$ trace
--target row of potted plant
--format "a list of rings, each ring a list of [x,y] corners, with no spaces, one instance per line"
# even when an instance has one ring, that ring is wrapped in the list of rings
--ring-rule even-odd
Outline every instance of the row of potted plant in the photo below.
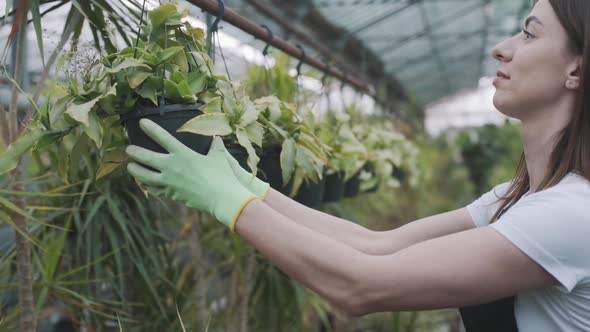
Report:
[[[309,206],[318,207],[322,201],[331,202],[356,195],[360,191],[376,190],[381,184],[390,182],[393,172],[400,169],[403,157],[398,148],[408,142],[391,127],[369,125],[357,120],[352,126],[350,118],[359,116],[353,106],[345,113],[330,112],[321,119],[315,119],[311,111],[303,118],[294,103],[296,83],[287,73],[288,61],[281,60],[272,70],[249,85],[232,82],[223,76],[215,74],[205,46],[205,33],[184,20],[189,12],[174,3],[166,3],[149,12],[135,45],[105,55],[81,69],[77,68],[79,60],[75,52],[67,54],[60,65],[67,78],[55,84],[49,91],[47,101],[39,110],[30,131],[0,157],[0,173],[9,171],[20,156],[30,149],[60,140],[73,131],[83,132],[82,139],[71,145],[67,155],[79,155],[71,152],[83,149],[83,144],[94,144],[99,148],[102,164],[95,173],[98,180],[126,164],[125,139],[115,140],[104,132],[119,132],[132,143],[157,151],[164,151],[139,129],[139,120],[147,117],[160,125],[189,147],[200,153],[206,153],[213,135],[222,136],[229,150],[241,164],[282,192]],[[254,95],[252,87],[264,83],[267,96]]]

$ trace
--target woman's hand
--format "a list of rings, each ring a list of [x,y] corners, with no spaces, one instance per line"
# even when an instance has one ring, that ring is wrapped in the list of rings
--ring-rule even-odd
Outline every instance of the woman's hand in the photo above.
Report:
[[[227,161],[232,169],[235,176],[242,185],[257,196],[264,201],[270,191],[270,187],[269,183],[263,181],[255,176],[251,173],[244,169],[232,155],[223,147]]]
[[[243,208],[257,196],[244,187],[235,176],[226,156],[226,150],[220,137],[214,137],[212,144],[207,155],[202,155],[190,149],[177,140],[165,130],[150,120],[142,119],[139,125],[145,133],[164,148],[169,154],[158,153],[140,147],[131,145],[126,150],[127,154],[134,160],[158,171],[154,171],[135,163],[128,164],[128,170],[134,177],[148,185],[162,188],[165,195],[175,200],[185,202],[188,206],[211,213],[221,222],[234,230],[237,219]]]

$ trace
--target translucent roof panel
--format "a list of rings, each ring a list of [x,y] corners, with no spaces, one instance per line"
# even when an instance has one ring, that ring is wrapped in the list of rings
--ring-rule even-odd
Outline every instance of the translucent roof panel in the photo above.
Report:
[[[311,0],[314,7],[332,24],[352,34],[381,59],[388,74],[400,81],[408,93],[415,96],[421,104],[426,104],[465,88],[476,87],[480,78],[484,76],[494,75],[497,63],[491,56],[491,49],[500,41],[518,32],[523,20],[531,8],[532,0]]]

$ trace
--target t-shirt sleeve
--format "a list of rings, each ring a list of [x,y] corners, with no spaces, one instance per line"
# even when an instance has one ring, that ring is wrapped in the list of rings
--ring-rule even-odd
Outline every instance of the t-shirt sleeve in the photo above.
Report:
[[[587,206],[588,202],[582,202],[579,198],[560,193],[556,194],[545,191],[521,199],[519,203],[510,208],[500,219],[489,226],[496,230],[557,279],[563,288],[569,292],[579,283],[590,274],[590,242],[588,238],[590,234],[590,217]]]
[[[468,205],[466,207],[473,220],[474,224],[478,227],[486,226],[487,225],[499,206],[498,201],[499,197],[503,196],[507,190],[509,186],[510,182],[506,182],[496,186],[490,191],[486,193]]]

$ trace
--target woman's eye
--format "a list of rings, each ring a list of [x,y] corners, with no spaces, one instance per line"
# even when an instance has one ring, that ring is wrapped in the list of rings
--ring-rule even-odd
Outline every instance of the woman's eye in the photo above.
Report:
[[[525,36],[525,39],[529,39],[535,37],[532,34],[525,29],[523,27],[522,31]]]

